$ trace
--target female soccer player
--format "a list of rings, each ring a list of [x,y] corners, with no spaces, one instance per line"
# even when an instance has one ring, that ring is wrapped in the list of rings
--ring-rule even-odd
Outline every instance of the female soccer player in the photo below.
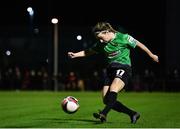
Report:
[[[159,63],[158,56],[154,54],[143,44],[128,34],[122,33],[118,31],[117,31],[112,27],[110,23],[104,22],[99,22],[93,27],[93,32],[98,40],[98,42],[92,47],[86,50],[84,50],[77,52],[68,52],[68,56],[71,58],[83,57],[91,55],[97,53],[101,53],[101,52],[105,54],[108,62],[107,71],[107,76],[104,81],[104,84],[102,92],[103,97],[103,101],[105,105],[105,106],[102,110],[97,113],[93,113],[93,115],[96,119],[100,119],[101,122],[105,122],[108,112],[112,109],[116,111],[121,112],[126,114],[130,116],[131,123],[136,123],[140,116],[139,112],[134,111],[121,103],[121,102],[117,100],[117,94],[123,89],[125,85],[127,85],[128,81],[131,76],[131,65],[130,52],[130,48],[135,48],[136,46],[140,48],[147,53],[152,60]]]

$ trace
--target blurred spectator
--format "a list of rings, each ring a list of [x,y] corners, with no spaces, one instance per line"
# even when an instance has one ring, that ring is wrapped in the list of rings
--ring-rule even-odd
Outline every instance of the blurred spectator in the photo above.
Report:
[[[140,76],[141,75],[138,74],[134,75],[134,77],[132,79],[133,91],[142,91],[141,86],[141,81]]]
[[[36,87],[36,72],[33,68],[30,72],[30,76],[31,84],[31,88],[33,91]]]
[[[9,67],[5,74],[6,81],[6,85],[4,85],[8,88],[6,89],[13,90],[14,88],[14,84],[13,80],[14,82],[13,77],[13,70],[10,66],[10,69]]]
[[[172,78],[172,82],[173,82],[171,86],[173,87],[171,89],[174,91],[179,91],[180,89],[180,85],[179,87],[180,83],[180,78],[179,71],[176,67],[173,71],[173,72],[172,76],[173,74]]]
[[[143,88],[142,89],[146,91],[152,92],[154,86],[154,82],[155,76],[152,70],[151,72],[149,69],[145,69],[144,71],[143,78]]]
[[[179,79],[179,70],[178,69],[174,69],[173,74],[175,79]]]
[[[173,69],[172,71],[168,71],[168,72],[166,80],[166,87],[165,91],[172,91],[170,92],[175,91],[179,91],[180,90],[179,86],[180,84],[180,79],[179,72],[177,68]]]
[[[69,72],[69,74],[67,78],[66,90],[78,90],[77,83],[77,79],[78,81],[77,77],[74,72],[70,71],[72,72]]]
[[[92,84],[91,82],[92,88],[92,90],[96,91],[100,89],[99,85],[100,83],[100,79],[98,71],[95,70],[93,73],[93,75],[91,80]]]
[[[14,85],[16,90],[20,90],[21,88],[22,83],[21,85],[22,79],[22,74],[19,67],[17,66],[16,65],[15,70],[14,75],[15,73],[14,78]]]
[[[44,69],[42,73],[42,86],[43,90],[47,90],[48,88],[48,74],[46,70]]]
[[[44,88],[42,87],[43,85],[43,76],[42,69],[39,69],[37,72],[37,77],[36,75],[37,79],[37,85],[36,89],[40,90]]]
[[[65,78],[61,72],[58,74],[58,90],[63,91],[65,90]]]
[[[85,90],[85,86],[84,81],[83,79],[78,79],[78,90],[83,91]]]
[[[25,90],[30,89],[30,87],[31,83],[29,70],[26,69],[24,75],[24,77],[22,81],[22,89]]]

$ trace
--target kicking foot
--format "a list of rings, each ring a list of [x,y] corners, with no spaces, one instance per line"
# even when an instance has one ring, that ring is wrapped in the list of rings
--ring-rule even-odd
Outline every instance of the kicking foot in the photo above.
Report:
[[[100,119],[101,122],[106,122],[106,116],[104,114],[98,113],[93,113],[93,115],[96,119]]]
[[[138,113],[136,113],[130,117],[131,119],[131,123],[134,124],[135,124],[140,117],[140,114]]]

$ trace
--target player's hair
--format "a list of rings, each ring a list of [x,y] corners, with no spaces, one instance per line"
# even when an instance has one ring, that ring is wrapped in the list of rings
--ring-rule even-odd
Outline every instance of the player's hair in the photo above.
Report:
[[[117,32],[111,25],[110,23],[106,22],[99,22],[93,27],[92,31],[96,37],[98,33],[102,31],[106,31],[106,30],[110,32],[115,32],[113,33]]]

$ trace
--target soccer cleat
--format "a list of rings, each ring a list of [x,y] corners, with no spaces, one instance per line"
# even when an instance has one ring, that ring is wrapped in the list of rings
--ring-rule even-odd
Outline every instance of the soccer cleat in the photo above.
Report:
[[[98,113],[93,113],[93,115],[96,119],[100,119],[101,122],[106,122],[106,116],[104,114]]]
[[[130,117],[131,119],[131,123],[134,124],[135,124],[140,117],[140,114],[138,113],[136,113]]]

